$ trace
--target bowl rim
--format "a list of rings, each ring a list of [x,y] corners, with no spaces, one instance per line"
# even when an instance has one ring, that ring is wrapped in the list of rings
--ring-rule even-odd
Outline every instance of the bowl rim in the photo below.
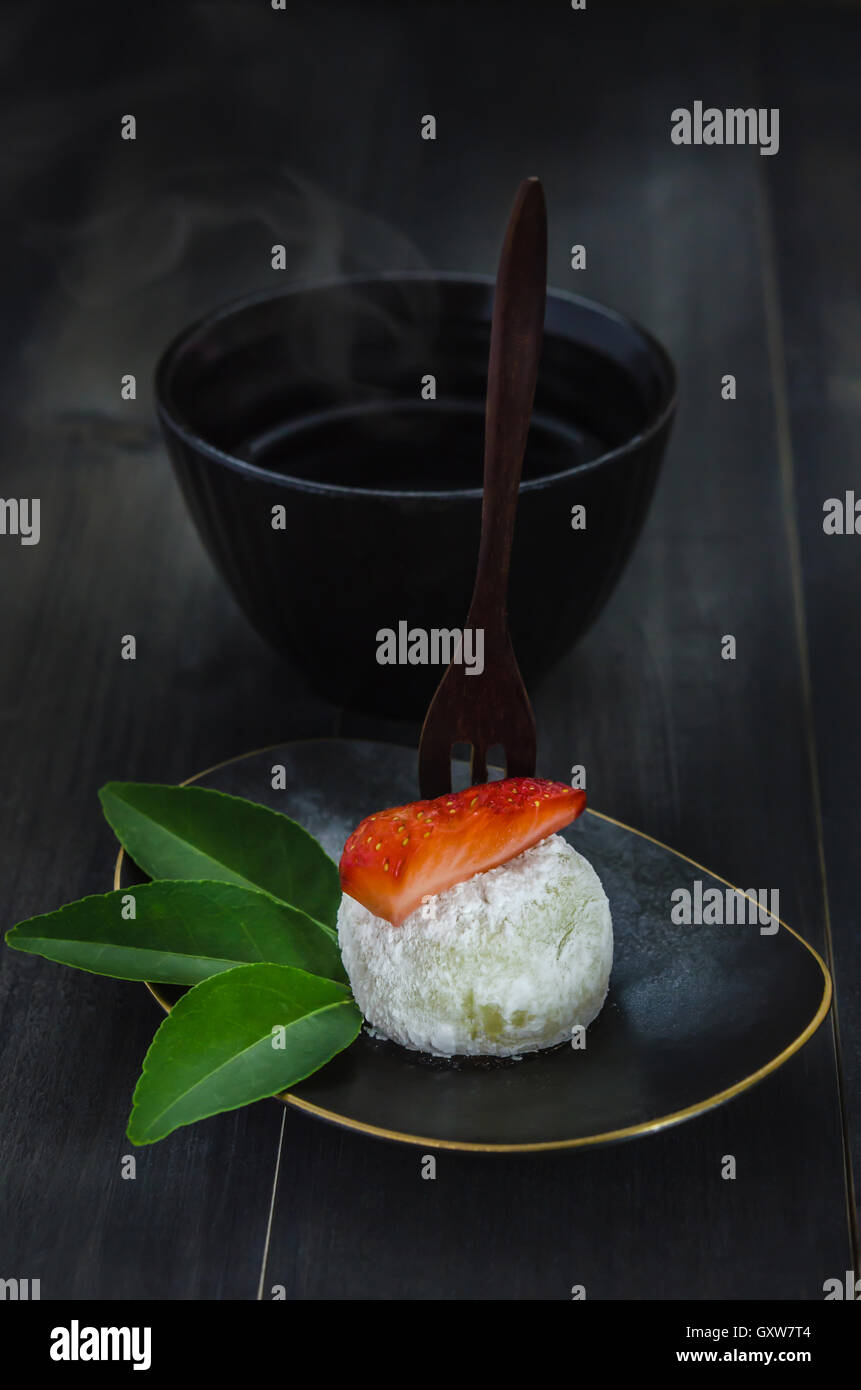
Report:
[[[261,467],[219,448],[198,434],[166,402],[168,382],[178,355],[192,338],[216,326],[220,321],[261,303],[323,290],[382,283],[420,282],[495,288],[494,275],[455,271],[404,270],[341,275],[296,282],[281,288],[254,291],[232,299],[205,313],[174,335],[157,359],[154,375],[155,406],[163,427],[195,452],[246,477],[265,480],[290,490],[325,496],[373,498],[383,500],[474,500],[482,497],[484,487],[425,489],[386,489],[320,482]],[[678,378],[674,362],[661,342],[635,320],[603,303],[571,292],[547,287],[547,298],[604,318],[637,335],[662,368],[666,379],[666,398],[644,428],[613,449],[564,470],[520,482],[520,492],[537,492],[598,470],[653,440],[667,426],[676,411]],[[312,420],[314,414],[296,419],[297,427]],[[553,424],[563,435],[567,428],[559,421]]]

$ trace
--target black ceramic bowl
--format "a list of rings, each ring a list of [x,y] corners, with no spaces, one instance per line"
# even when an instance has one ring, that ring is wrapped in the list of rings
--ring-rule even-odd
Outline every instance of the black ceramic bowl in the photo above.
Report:
[[[438,667],[378,664],[378,632],[382,629],[462,627],[472,590],[480,528],[484,399],[494,286],[490,277],[406,274],[334,281],[257,294],[226,306],[181,333],[157,365],[156,394],[160,420],[187,504],[213,560],[256,629],[303,668],[316,690],[338,704],[405,717],[420,717],[442,673]],[[530,687],[586,630],[607,600],[628,558],[647,511],[675,409],[675,371],[665,349],[631,321],[589,300],[553,291],[548,296],[541,369],[521,487],[511,572],[510,627],[523,678]],[[572,528],[572,507],[586,507],[586,529]]]

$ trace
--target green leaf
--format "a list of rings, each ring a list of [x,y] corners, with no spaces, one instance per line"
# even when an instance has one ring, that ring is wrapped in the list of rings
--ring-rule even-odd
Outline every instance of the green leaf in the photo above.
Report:
[[[98,896],[91,896],[18,924],[5,937],[11,947],[88,971],[117,978],[190,985],[244,963],[270,962],[290,966],[330,979],[346,982],[335,933],[301,912],[257,891],[222,882],[179,882],[160,880]],[[123,918],[130,894],[134,901],[135,918]]]
[[[180,1127],[276,1094],[313,1073],[354,1040],[362,1026],[362,1016],[346,988],[284,965],[257,964],[241,966],[202,982],[181,998],[161,1025],[149,1049],[136,1089],[127,1134],[136,1146],[155,1142]]]
[[[209,789],[151,784],[112,782],[99,791],[104,814],[127,852],[150,877],[157,879],[214,879],[263,890],[330,927],[334,927],[341,894],[337,867],[314,838],[296,822],[262,805]]]

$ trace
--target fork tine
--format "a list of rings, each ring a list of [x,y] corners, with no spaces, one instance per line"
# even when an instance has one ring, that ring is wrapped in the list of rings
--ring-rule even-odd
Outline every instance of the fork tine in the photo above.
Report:
[[[470,778],[473,785],[487,782],[486,750],[474,743],[472,747]]]
[[[514,752],[507,758],[506,777],[534,777],[536,772],[536,747],[535,732],[533,726],[531,740],[529,736],[529,730],[525,728],[520,731],[518,739],[514,741]]]
[[[432,799],[451,792],[451,757],[454,740],[450,732],[446,733],[444,711],[433,708],[437,700],[433,700],[425,719],[420,740],[418,756],[418,769],[420,793],[423,798]]]

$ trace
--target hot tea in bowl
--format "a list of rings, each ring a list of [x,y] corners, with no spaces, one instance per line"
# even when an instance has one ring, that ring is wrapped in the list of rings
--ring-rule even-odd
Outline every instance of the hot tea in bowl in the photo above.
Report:
[[[246,615],[262,635],[300,667],[318,692],[337,704],[405,718],[420,718],[438,682],[451,644],[432,637],[462,629],[472,591],[480,527],[485,393],[494,280],[478,276],[404,273],[344,279],[251,295],[211,314],[179,335],[159,360],[156,377],[157,410],[180,486],[204,544]],[[530,688],[592,624],[617,583],[646,515],[675,410],[675,371],[667,352],[646,331],[610,309],[573,295],[549,291],[538,386],[520,487],[509,596],[510,631],[522,673]]]

